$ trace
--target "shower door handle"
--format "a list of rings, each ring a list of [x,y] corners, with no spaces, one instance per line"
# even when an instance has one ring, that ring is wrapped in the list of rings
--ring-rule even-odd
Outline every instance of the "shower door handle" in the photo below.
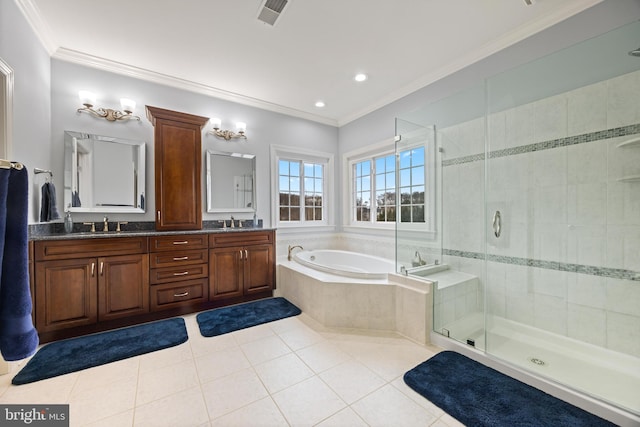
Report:
[[[501,216],[500,211],[495,211],[494,215],[493,216],[493,227],[494,233],[497,238],[499,238],[501,233]]]

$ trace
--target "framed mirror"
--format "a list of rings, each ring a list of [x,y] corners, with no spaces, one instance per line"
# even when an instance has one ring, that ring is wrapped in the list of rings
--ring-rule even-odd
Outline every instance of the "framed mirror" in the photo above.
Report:
[[[206,161],[207,197],[207,212],[255,212],[255,155],[250,154],[230,153],[207,150]]]
[[[71,212],[119,213],[145,213],[145,142],[71,131],[65,131],[64,206],[65,211],[70,205]]]

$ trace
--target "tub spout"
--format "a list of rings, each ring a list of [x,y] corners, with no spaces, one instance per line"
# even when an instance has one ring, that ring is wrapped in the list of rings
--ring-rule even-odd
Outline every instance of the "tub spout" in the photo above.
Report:
[[[288,254],[287,258],[289,262],[290,261],[292,260],[292,253],[293,249],[297,248],[301,248],[299,249],[303,250],[303,247],[299,245],[291,246],[290,244],[288,247]]]

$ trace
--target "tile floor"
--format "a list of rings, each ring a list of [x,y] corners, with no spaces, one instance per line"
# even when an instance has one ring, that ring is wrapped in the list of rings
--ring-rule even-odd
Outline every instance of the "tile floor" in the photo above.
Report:
[[[457,427],[461,424],[405,385],[401,375],[437,352],[438,348],[419,345],[395,334],[365,334],[353,331],[334,331],[323,328],[304,314],[213,338],[201,337],[194,315],[185,316],[189,337],[187,342],[179,346],[102,366],[22,386],[10,386],[11,377],[21,368],[15,365],[11,374],[0,376],[0,403],[70,404],[71,426],[171,426],[239,426],[243,427],[280,426],[420,426]]]

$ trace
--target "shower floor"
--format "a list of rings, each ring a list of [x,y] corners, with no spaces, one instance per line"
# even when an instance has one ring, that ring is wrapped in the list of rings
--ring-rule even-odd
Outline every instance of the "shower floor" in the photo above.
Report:
[[[470,339],[474,341],[475,348],[552,381],[569,387],[640,416],[640,358],[627,355],[544,331],[498,317],[488,318],[487,325],[489,332],[485,339],[483,313],[477,313],[443,327],[449,331],[450,337],[465,343]]]

